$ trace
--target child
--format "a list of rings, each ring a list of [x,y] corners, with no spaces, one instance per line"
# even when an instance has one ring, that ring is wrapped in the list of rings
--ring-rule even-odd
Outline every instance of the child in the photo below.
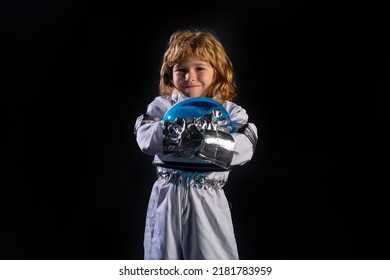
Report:
[[[246,110],[233,102],[237,94],[232,65],[221,42],[212,32],[205,30],[181,30],[172,34],[163,58],[160,74],[160,94],[147,107],[146,113],[138,117],[135,124],[134,131],[138,145],[145,154],[153,156],[157,171],[157,178],[152,189],[147,211],[144,238],[144,259],[205,260],[235,260],[239,258],[229,205],[223,189],[232,166],[242,165],[252,159],[258,138],[256,126],[248,121]],[[186,99],[196,97],[207,97],[218,101],[227,111],[235,129],[231,131],[218,125],[216,120],[220,113],[216,110],[197,118],[177,118],[170,121],[163,119],[166,112],[175,104]],[[195,169],[180,168],[180,161],[175,165],[164,165],[160,159],[173,151],[190,158],[194,157],[214,164],[215,168],[208,168],[206,164],[203,171],[200,163]]]

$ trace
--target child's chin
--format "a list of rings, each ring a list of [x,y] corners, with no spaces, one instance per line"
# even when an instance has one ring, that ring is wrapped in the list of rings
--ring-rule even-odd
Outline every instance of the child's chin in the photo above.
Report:
[[[187,90],[183,92],[185,96],[190,97],[200,97],[205,95],[201,92],[191,90]]]

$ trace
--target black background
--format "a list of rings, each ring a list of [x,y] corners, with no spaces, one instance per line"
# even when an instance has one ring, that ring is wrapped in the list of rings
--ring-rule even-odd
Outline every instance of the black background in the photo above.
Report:
[[[155,178],[155,169],[151,163],[152,158],[141,153],[135,141],[133,128],[136,117],[144,112],[148,103],[157,95],[159,69],[165,45],[171,33],[177,29],[191,27],[209,28],[215,32],[224,44],[235,68],[240,93],[236,102],[246,108],[252,121],[258,126],[260,139],[253,160],[233,170],[225,190],[232,207],[232,213],[241,259],[389,259],[388,199],[386,195],[389,187],[389,49],[389,6],[384,2],[306,1],[145,1],[137,3],[130,1],[39,1],[11,1],[1,4],[1,91],[4,123],[2,136],[6,164],[2,171],[0,253],[1,259],[142,259],[144,221],[149,194]]]

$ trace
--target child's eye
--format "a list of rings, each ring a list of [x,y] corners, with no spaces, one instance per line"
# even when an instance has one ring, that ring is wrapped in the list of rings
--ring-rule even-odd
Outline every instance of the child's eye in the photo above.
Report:
[[[198,71],[202,71],[206,68],[201,67],[197,67],[196,70]]]

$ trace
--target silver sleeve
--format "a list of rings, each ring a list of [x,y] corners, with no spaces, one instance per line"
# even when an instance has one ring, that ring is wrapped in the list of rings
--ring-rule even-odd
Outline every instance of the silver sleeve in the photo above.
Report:
[[[203,137],[194,123],[194,118],[178,118],[174,121],[165,121],[164,124],[163,141],[164,153],[179,157],[189,157],[195,154],[199,148],[203,140]]]
[[[205,146],[205,155],[210,155],[210,152],[206,152],[206,150],[210,150],[210,144],[216,142],[211,138],[218,134],[209,131],[229,132],[226,125],[228,120],[226,119],[218,119],[222,114],[218,109],[196,118],[194,117],[179,117],[172,121],[164,121],[164,136],[163,140],[164,152],[165,154],[169,153],[178,157],[189,157],[194,155],[199,149],[201,145]],[[225,138],[228,136],[223,136],[221,137]],[[212,149],[216,151],[216,148]],[[221,133],[220,135],[225,135]]]
[[[203,141],[201,146],[196,154],[199,158],[210,161],[215,164],[226,169],[229,169],[232,161],[234,151],[235,143],[233,137],[229,134],[222,131],[204,130],[200,130],[203,137]]]
[[[226,120],[216,120],[219,116],[218,112],[212,112],[197,118],[178,118],[173,121],[164,121],[164,136],[163,140],[164,154],[169,154],[178,157],[189,157],[194,156],[217,165],[225,169],[229,169],[231,164],[234,152],[235,142],[233,138],[228,132],[230,130],[225,130]]]

